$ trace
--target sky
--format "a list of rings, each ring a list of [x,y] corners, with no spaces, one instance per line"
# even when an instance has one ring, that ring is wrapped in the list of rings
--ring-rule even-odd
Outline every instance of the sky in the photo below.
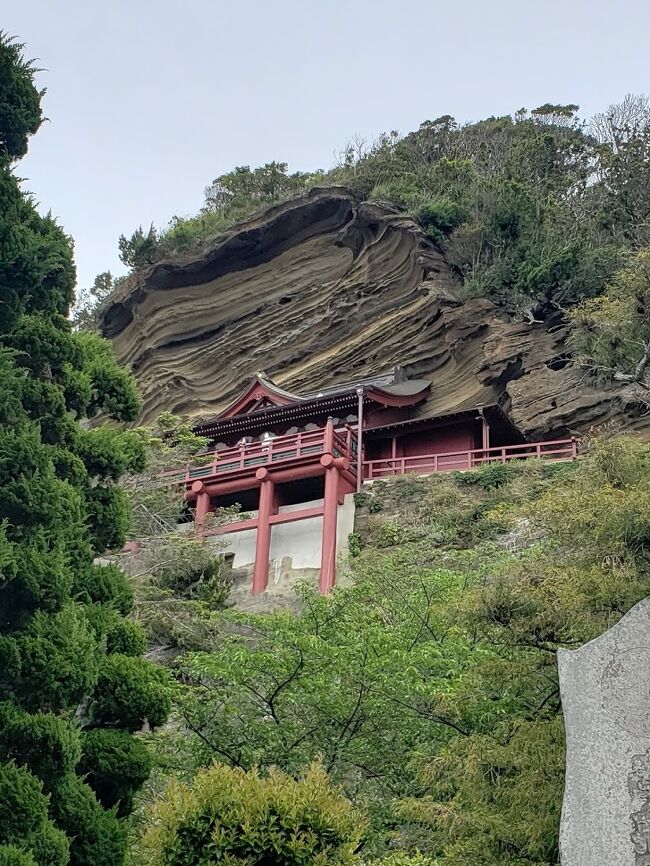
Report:
[[[587,117],[630,93],[650,92],[650,58],[647,47],[650,18],[649,0],[391,0],[61,0],[23,0],[2,10],[0,27],[26,44],[26,54],[39,62],[38,86],[47,88],[43,106],[48,120],[31,142],[30,153],[16,168],[44,212],[51,210],[74,240],[80,287],[90,286],[99,271],[123,272],[117,249],[118,236],[151,223],[162,228],[174,215],[191,216],[202,206],[204,188],[212,179],[239,165],[255,166],[274,160],[288,162],[291,170],[326,168],[354,135],[371,140],[385,130],[411,131],[423,121],[448,113],[462,121],[503,114],[549,102],[579,104]]]

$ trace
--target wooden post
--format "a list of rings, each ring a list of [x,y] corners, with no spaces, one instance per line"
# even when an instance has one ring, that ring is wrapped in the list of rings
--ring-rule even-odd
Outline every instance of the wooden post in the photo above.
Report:
[[[363,407],[364,392],[363,388],[357,388],[358,403],[357,426],[357,492],[361,491],[363,480],[364,463],[363,444],[363,425],[364,421],[363,414]]]
[[[324,434],[323,454],[332,454],[334,445],[334,431],[333,420],[330,416],[327,421]]]
[[[191,493],[196,496],[195,526],[200,527],[205,521],[206,516],[210,509],[211,501],[210,495],[202,481],[198,480],[191,485]]]
[[[203,525],[206,517],[210,509],[210,494],[204,491],[199,493],[196,500],[195,523],[197,527]]]
[[[321,593],[327,594],[334,585],[335,581],[338,496],[338,488],[339,472],[335,465],[327,465],[325,473],[324,508],[323,517],[321,568],[319,586]]]
[[[256,476],[261,480],[255,559],[252,589],[254,595],[265,591],[267,587],[269,566],[271,533],[270,518],[274,510],[275,494],[274,484],[267,469],[262,468],[257,470]]]
[[[483,450],[488,450],[490,447],[490,431],[489,426],[483,414],[482,417],[482,446]]]

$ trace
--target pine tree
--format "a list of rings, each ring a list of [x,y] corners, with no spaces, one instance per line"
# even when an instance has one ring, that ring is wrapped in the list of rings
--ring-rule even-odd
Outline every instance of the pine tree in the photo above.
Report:
[[[108,345],[94,335],[73,333],[68,316],[74,297],[75,274],[71,241],[51,216],[40,216],[32,200],[22,191],[12,165],[26,153],[29,137],[37,131],[43,118],[32,64],[24,59],[23,46],[0,33],[0,862],[9,866],[119,866],[124,857],[125,834],[121,819],[130,810],[133,793],[145,780],[151,763],[144,744],[134,733],[145,723],[161,724],[169,711],[169,689],[162,673],[138,656],[144,645],[126,619],[133,599],[125,576],[115,567],[95,564],[99,553],[123,543],[128,517],[125,499],[116,482],[122,472],[142,469],[144,451],[137,433],[79,423],[101,413],[122,422],[135,419],[139,402],[132,378],[115,365]]]

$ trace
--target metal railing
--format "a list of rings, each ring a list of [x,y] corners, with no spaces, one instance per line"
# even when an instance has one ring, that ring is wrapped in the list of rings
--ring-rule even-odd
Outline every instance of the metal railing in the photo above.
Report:
[[[364,461],[363,466],[363,477],[368,480],[412,473],[423,474],[445,471],[459,471],[477,468],[483,465],[493,463],[507,463],[516,460],[530,459],[564,461],[575,460],[578,453],[578,439],[566,439],[491,448],[435,454],[395,457]]]

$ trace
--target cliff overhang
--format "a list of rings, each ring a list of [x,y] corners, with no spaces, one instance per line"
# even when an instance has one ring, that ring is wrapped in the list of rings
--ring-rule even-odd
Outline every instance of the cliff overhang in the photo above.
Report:
[[[132,369],[143,393],[142,423],[150,423],[163,409],[199,420],[213,415],[232,400],[255,372],[262,369],[279,385],[293,391],[312,391],[399,365],[412,377],[429,379],[434,384],[422,412],[440,414],[483,404],[500,404],[529,438],[580,433],[605,423],[650,434],[650,417],[629,386],[595,386],[574,363],[566,345],[566,327],[558,320],[535,324],[516,320],[485,299],[459,300],[459,281],[442,254],[413,220],[387,203],[361,201],[348,190],[336,187],[314,189],[305,195],[273,207],[223,233],[197,254],[155,264],[130,277],[102,312],[101,331],[112,340],[118,359]]]

